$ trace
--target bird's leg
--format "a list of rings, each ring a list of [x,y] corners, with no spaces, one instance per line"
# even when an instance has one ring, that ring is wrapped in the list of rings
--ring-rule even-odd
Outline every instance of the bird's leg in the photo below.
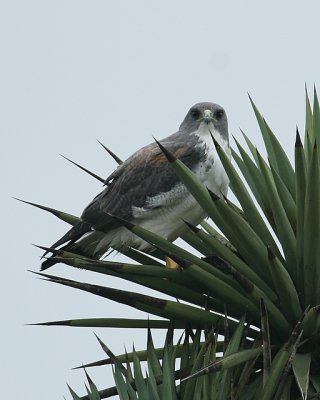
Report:
[[[180,269],[180,267],[178,263],[177,263],[169,257],[165,255],[166,267],[170,269],[176,269],[174,270]]]

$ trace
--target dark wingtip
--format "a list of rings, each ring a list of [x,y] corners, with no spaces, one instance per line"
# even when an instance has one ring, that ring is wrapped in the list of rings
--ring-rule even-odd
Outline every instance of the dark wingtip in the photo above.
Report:
[[[50,261],[47,263],[43,262],[40,269],[41,271],[46,269],[58,263],[62,263],[66,265],[68,265],[74,267],[76,266],[76,258],[70,258],[55,256],[49,258],[45,261]]]
[[[56,264],[60,262],[60,259],[56,259],[55,257],[51,257],[42,262],[40,269],[40,271],[42,271],[46,270]]]
[[[160,143],[157,139],[153,137],[155,141],[163,153],[166,157],[169,162],[171,163],[175,161],[176,161],[176,157]]]
[[[61,263],[74,267],[76,263],[76,262],[75,258],[70,258],[55,256],[53,256],[46,259],[46,260],[42,262],[40,269],[40,271],[43,271],[51,267],[56,264]]]
[[[63,251],[52,248],[33,244],[32,245],[40,249],[45,251],[45,252],[41,257],[41,259],[45,258],[48,253],[51,253],[55,256],[47,258],[43,261],[41,265],[40,270],[41,271],[45,270],[49,268],[55,264],[60,262],[61,260],[61,258],[59,258],[55,257],[61,255],[62,252]]]

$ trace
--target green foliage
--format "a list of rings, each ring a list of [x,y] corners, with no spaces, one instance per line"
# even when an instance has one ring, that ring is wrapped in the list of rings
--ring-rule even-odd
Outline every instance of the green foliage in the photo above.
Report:
[[[124,253],[136,263],[123,263],[93,260],[60,250],[46,249],[53,252],[61,262],[74,267],[121,278],[158,291],[160,298],[75,281],[47,274],[39,274],[50,281],[81,290],[130,306],[161,318],[161,320],[135,320],[102,318],[48,322],[42,324],[53,325],[111,327],[148,329],[148,342],[146,350],[115,356],[100,342],[109,359],[91,363],[84,367],[112,364],[116,387],[98,391],[88,375],[88,395],[81,400],[106,398],[118,393],[121,399],[231,399],[236,400],[320,398],[319,366],[320,362],[320,183],[319,169],[320,155],[316,145],[320,140],[320,111],[317,95],[314,91],[313,107],[306,94],[306,122],[304,146],[298,131],[296,136],[294,168],[273,132],[251,100],[266,148],[267,162],[247,136],[243,134],[249,152],[236,140],[238,151],[232,151],[235,164],[231,163],[216,142],[215,146],[230,180],[230,186],[238,204],[209,191],[186,166],[160,145],[176,173],[216,226],[204,222],[199,229],[186,222],[191,231],[183,239],[201,253],[198,256],[140,227],[118,219],[128,229],[158,249],[152,253],[143,253],[132,249]],[[150,329],[161,328],[168,330],[164,348],[154,349]],[[53,214],[64,221],[73,224],[78,221],[78,217],[50,208],[28,203]],[[164,260],[167,255],[179,264],[179,270],[166,270]],[[177,344],[173,339],[175,331],[184,332]],[[171,295],[176,300],[164,300],[160,294]],[[80,398],[70,389],[73,399]],[[102,179],[82,167],[98,180]],[[146,362],[146,373],[141,363]]]
[[[254,342],[250,344],[245,337],[245,327],[249,327],[242,319],[230,340],[218,341],[218,335],[213,329],[205,334],[205,340],[201,342],[202,330],[198,329],[194,332],[190,330],[185,330],[183,343],[173,344],[173,326],[168,329],[166,342],[160,353],[155,350],[150,330],[148,330],[148,339],[146,355],[139,354],[135,351],[125,355],[127,368],[123,366],[124,360],[109,353],[114,369],[113,373],[117,388],[110,388],[100,394],[105,398],[118,393],[120,399],[175,399],[182,398],[187,400],[211,398],[207,396],[214,396],[218,398],[227,398],[232,380],[233,385],[242,378],[238,372],[237,377],[231,373],[233,368],[257,358],[262,352],[262,348]],[[147,361],[147,372],[143,376],[141,361]],[[238,351],[242,342],[246,343],[247,350]],[[222,351],[224,347],[224,357],[217,358],[217,353]],[[90,400],[89,394],[80,400]],[[100,345],[105,346],[99,338]],[[211,372],[216,374],[207,375]],[[180,384],[175,382],[180,380]],[[180,368],[176,369],[177,364]]]

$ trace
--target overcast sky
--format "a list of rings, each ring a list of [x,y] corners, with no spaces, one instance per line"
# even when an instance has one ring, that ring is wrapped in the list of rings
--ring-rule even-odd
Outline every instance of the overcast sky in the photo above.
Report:
[[[101,184],[70,165],[58,155],[63,154],[88,167],[105,177],[115,168],[115,164],[98,145],[97,138],[123,158],[152,141],[152,135],[160,139],[176,131],[188,109],[197,101],[213,101],[225,107],[229,118],[230,133],[240,139],[240,126],[261,149],[262,143],[246,92],[251,94],[292,158],[296,123],[302,128],[304,119],[304,83],[311,87],[320,80],[319,27],[320,6],[318,1],[223,1],[159,1],[9,0],[1,2],[0,17],[1,40],[0,85],[2,252],[1,317],[0,345],[1,363],[1,397],[28,400],[40,399],[53,400],[69,398],[66,381],[80,394],[84,394],[83,373],[70,368],[104,357],[91,329],[25,326],[26,323],[84,317],[147,317],[143,313],[85,293],[41,281],[26,270],[39,271],[41,251],[30,244],[50,245],[67,230],[67,226],[50,215],[12,200],[10,196],[19,197],[79,215],[88,202],[102,189]],[[95,331],[115,353],[122,353],[125,344],[129,351],[134,340],[137,349],[143,349],[146,339],[146,333],[96,329]],[[140,290],[124,282],[57,265],[51,273],[130,290]],[[93,369],[91,374],[100,389],[112,385],[113,379],[108,368]],[[162,335],[157,333],[157,345],[162,344]]]

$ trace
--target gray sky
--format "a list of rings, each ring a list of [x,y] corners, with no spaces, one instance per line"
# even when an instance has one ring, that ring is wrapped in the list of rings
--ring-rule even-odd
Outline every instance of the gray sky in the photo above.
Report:
[[[78,214],[101,189],[100,184],[67,163],[58,155],[62,153],[106,177],[116,166],[95,141],[97,137],[123,158],[152,140],[152,135],[161,138],[175,131],[191,105],[199,101],[214,101],[224,106],[229,117],[230,133],[240,138],[239,125],[261,147],[257,126],[246,93],[251,94],[292,158],[296,123],[302,128],[304,119],[304,84],[319,84],[320,58],[318,49],[320,5],[318,1],[197,1],[78,1],[9,0],[0,4],[1,53],[0,68],[1,145],[2,273],[1,304],[2,326],[0,335],[1,357],[2,397],[29,400],[38,399],[55,400],[67,395],[66,381],[80,394],[84,394],[83,373],[69,368],[104,357],[90,329],[28,327],[26,323],[84,317],[144,317],[142,313],[93,296],[39,280],[26,269],[39,270],[41,252],[30,244],[51,245],[68,227],[50,215],[14,201],[9,196],[14,196]],[[122,352],[125,344],[130,351],[134,339],[137,349],[143,349],[146,340],[145,333],[95,329],[95,331],[115,353]],[[132,290],[133,285],[58,265],[50,272],[77,279]],[[90,372],[100,389],[113,384],[110,370],[100,368]],[[162,345],[162,334],[157,334],[156,343]]]

